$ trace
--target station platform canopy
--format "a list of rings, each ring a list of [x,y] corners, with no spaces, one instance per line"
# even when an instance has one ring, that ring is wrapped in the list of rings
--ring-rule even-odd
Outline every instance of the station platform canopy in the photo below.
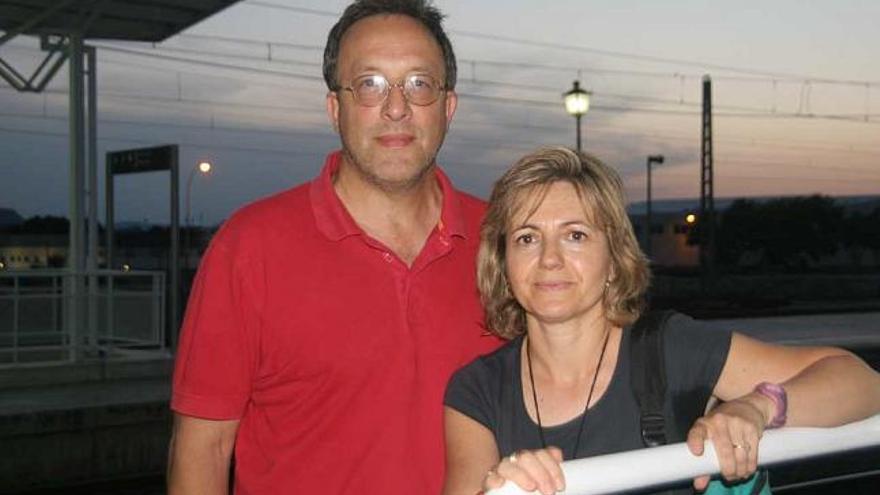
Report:
[[[240,0],[0,0],[0,29],[8,34],[43,35],[77,33],[84,39],[96,39],[159,42],[173,36]]]

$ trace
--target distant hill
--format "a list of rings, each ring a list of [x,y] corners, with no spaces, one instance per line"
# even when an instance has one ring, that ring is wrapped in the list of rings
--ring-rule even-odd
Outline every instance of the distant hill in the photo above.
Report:
[[[700,206],[700,198],[683,198],[679,199],[660,199],[652,200],[652,213],[677,213],[687,211],[697,211]],[[834,201],[843,206],[850,212],[869,213],[880,205],[880,195],[866,195],[864,196],[849,196],[833,197]],[[746,199],[758,202],[764,202],[780,198],[776,196],[763,196],[759,197],[733,198],[715,198],[714,202],[716,210],[721,211],[725,210],[735,201],[739,199]],[[627,212],[632,215],[644,215],[646,211],[646,201],[631,202],[627,207]]]
[[[25,220],[20,216],[18,212],[12,209],[6,208],[0,208],[0,230],[18,226]]]

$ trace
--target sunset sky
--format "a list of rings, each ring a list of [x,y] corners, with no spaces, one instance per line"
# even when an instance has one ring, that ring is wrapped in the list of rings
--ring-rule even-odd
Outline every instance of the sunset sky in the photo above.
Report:
[[[485,198],[494,179],[519,156],[545,143],[574,146],[574,119],[565,113],[560,98],[576,78],[593,93],[593,107],[583,120],[585,148],[613,165],[624,177],[630,202],[645,199],[645,157],[660,153],[667,159],[653,174],[654,198],[685,198],[699,195],[701,77],[708,73],[714,82],[716,197],[811,194],[852,195],[880,194],[880,2],[865,0],[772,1],[482,0],[438,0],[459,59],[459,108],[439,161],[460,188]],[[193,215],[199,223],[217,223],[245,203],[312,178],[327,152],[339,146],[324,111],[325,90],[320,65],[326,34],[347,2],[319,0],[245,0],[177,36],[157,45],[93,40],[99,55],[99,157],[111,150],[175,143],[180,144],[183,180],[200,159],[214,163],[213,174],[195,179],[192,193]],[[62,70],[45,94],[19,94],[0,81],[0,207],[16,208],[22,215],[66,215],[69,167],[67,159],[67,75]],[[116,212],[119,220],[168,222],[167,175],[141,175],[118,178]],[[19,37],[0,48],[0,56],[28,74],[41,58],[36,38]]]

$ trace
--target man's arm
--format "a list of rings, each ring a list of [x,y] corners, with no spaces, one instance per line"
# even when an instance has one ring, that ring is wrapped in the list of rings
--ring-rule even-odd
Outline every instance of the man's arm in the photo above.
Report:
[[[168,477],[168,495],[226,495],[228,491],[230,464],[239,420],[209,420],[192,417],[175,413],[172,434],[169,448]]]

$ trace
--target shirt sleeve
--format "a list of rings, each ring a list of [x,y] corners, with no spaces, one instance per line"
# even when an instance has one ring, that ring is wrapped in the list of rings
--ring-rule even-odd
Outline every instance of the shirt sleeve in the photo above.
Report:
[[[733,331],[714,328],[683,314],[675,314],[670,318],[665,335],[665,355],[670,391],[678,395],[690,395],[691,401],[704,408],[716,385],[727,359]]]
[[[447,387],[443,404],[471,418],[494,432],[497,424],[497,394],[493,393],[491,373],[484,358],[478,358],[454,373]]]
[[[259,283],[255,283],[261,270],[253,258],[239,248],[227,229],[221,229],[206,253],[194,281],[183,324],[175,364],[171,408],[179,413],[202,418],[222,420],[240,418],[249,400],[258,361],[259,337]]]

